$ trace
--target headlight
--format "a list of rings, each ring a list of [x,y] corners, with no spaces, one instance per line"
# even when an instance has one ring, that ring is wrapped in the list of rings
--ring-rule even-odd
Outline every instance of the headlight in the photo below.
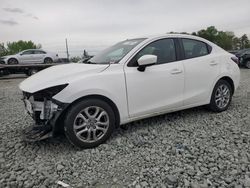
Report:
[[[52,86],[54,87],[47,88],[43,90],[38,91],[33,94],[32,94],[34,98],[35,101],[42,101],[45,99],[43,98],[50,99],[55,95],[59,93],[61,91],[66,87],[67,87],[68,84],[61,84],[63,85]]]

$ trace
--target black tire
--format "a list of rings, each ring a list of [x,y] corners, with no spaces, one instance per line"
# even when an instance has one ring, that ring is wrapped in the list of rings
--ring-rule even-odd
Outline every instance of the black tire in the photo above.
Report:
[[[17,64],[18,64],[18,60],[14,58],[10,58],[8,61],[8,64],[12,65]]]
[[[66,136],[71,143],[76,146],[82,148],[91,148],[96,147],[101,144],[105,142],[111,135],[115,127],[115,115],[113,110],[109,104],[104,101],[97,99],[92,98],[90,99],[86,99],[79,102],[70,107],[66,114],[64,122],[64,131]],[[93,107],[98,107],[102,110],[106,112],[105,115],[106,119],[108,116],[108,122],[109,122],[106,128],[106,132],[102,134],[98,140],[91,141],[86,141],[80,138],[76,135],[75,124],[76,123],[78,119],[77,118],[79,114],[83,115],[86,111],[82,112],[86,108],[90,109]],[[81,130],[85,129],[87,129],[86,134],[90,134],[91,135],[91,139],[94,139],[94,135],[93,129],[96,129],[96,132],[98,126],[94,127],[90,127],[90,123],[86,125],[78,132],[78,134]],[[82,121],[82,123],[79,127],[84,124],[83,123]],[[102,132],[100,130],[99,134]],[[96,133],[95,135],[97,135],[97,131]],[[94,126],[93,123],[92,126]]]
[[[245,67],[249,69],[250,69],[250,60],[247,60],[245,64]]]
[[[38,70],[36,69],[31,69],[27,71],[26,74],[28,76],[30,76],[38,72]]]
[[[208,106],[210,109],[211,110],[215,112],[221,112],[227,110],[230,104],[232,99],[232,95],[233,93],[231,85],[225,80],[221,79],[223,80],[219,80],[216,84],[213,90],[211,98],[210,103]],[[226,101],[227,98],[228,102],[225,102],[224,106],[223,105],[219,106],[221,105],[217,104],[221,102],[216,102],[216,99],[220,98],[220,97],[217,98],[218,95],[216,94],[219,93],[219,88],[226,88],[229,90],[229,96],[225,98],[224,97],[225,101]]]
[[[49,63],[53,63],[53,59],[48,57],[47,56],[44,60],[44,63],[49,64]]]

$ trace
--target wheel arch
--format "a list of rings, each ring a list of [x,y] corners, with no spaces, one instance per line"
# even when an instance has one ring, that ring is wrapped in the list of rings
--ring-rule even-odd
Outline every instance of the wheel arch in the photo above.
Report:
[[[12,57],[8,58],[7,62],[8,64],[10,60],[13,59],[15,59],[19,64],[19,60],[15,57]]]
[[[115,116],[115,126],[118,127],[119,127],[120,123],[120,114],[117,106],[112,100],[105,96],[97,94],[92,94],[94,95],[87,95],[79,98],[75,100],[66,107],[60,115],[55,124],[55,129],[57,130],[62,128],[64,126],[60,126],[64,121],[65,114],[66,114],[69,108],[80,101],[90,99],[99,99],[104,101],[108,103],[111,107],[114,112]]]
[[[211,90],[210,89],[209,101],[208,102],[212,101],[211,100],[211,99],[213,92],[214,88],[218,81],[223,80],[227,81],[230,85],[232,88],[232,96],[234,94],[235,90],[235,85],[233,80],[230,76],[226,75],[222,75],[224,76],[221,76],[217,79],[216,80],[213,84],[213,86]]]
[[[52,63],[54,61],[52,57],[47,56],[45,57],[44,57],[43,61],[45,64],[45,60],[48,59],[52,60]]]
[[[224,76],[220,78],[216,83],[220,80],[224,80],[228,82],[232,88],[232,93],[233,91],[232,96],[234,94],[235,90],[235,86],[233,81],[232,78],[231,78],[228,76]]]

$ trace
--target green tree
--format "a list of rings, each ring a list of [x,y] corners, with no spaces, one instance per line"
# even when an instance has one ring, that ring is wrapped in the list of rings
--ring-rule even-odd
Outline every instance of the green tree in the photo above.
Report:
[[[234,37],[233,40],[233,50],[237,50],[241,48],[241,43],[239,38],[238,37]]]
[[[197,32],[197,35],[208,40],[212,42],[215,42],[216,43],[217,36],[218,34],[218,30],[213,26],[208,27],[207,29],[203,29]]]
[[[214,26],[211,26],[207,28],[199,31],[197,33],[193,32],[192,35],[196,35],[206,39],[218,45],[226,50],[234,50],[248,48],[250,47],[250,43],[248,38],[246,34],[245,34],[239,38],[235,36],[233,32],[227,31],[221,31],[217,30]]]
[[[7,44],[7,48],[8,54],[15,54],[21,51],[29,49],[40,49],[41,47],[41,45],[39,44],[37,45],[35,44],[31,41],[26,41],[20,40],[16,42],[8,42]]]
[[[242,35],[239,39],[240,41],[240,45],[241,49],[248,48],[250,48],[250,42],[246,34]]]
[[[41,47],[41,45],[39,44],[35,44],[34,42],[30,41],[24,41],[20,40],[16,42],[7,42],[6,48],[4,44],[5,43],[0,43],[0,56],[15,54],[21,51],[29,49],[40,49]]]
[[[0,43],[0,57],[8,54],[8,53],[4,45],[4,43]]]
[[[232,50],[233,48],[233,39],[235,36],[233,32],[229,32],[219,31],[217,37],[216,35],[215,43],[221,47],[226,50]]]

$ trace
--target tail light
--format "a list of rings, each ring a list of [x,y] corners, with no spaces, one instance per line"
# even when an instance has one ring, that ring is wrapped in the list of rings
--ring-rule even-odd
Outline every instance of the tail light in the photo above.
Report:
[[[239,64],[239,58],[235,56],[230,58],[237,64]]]

